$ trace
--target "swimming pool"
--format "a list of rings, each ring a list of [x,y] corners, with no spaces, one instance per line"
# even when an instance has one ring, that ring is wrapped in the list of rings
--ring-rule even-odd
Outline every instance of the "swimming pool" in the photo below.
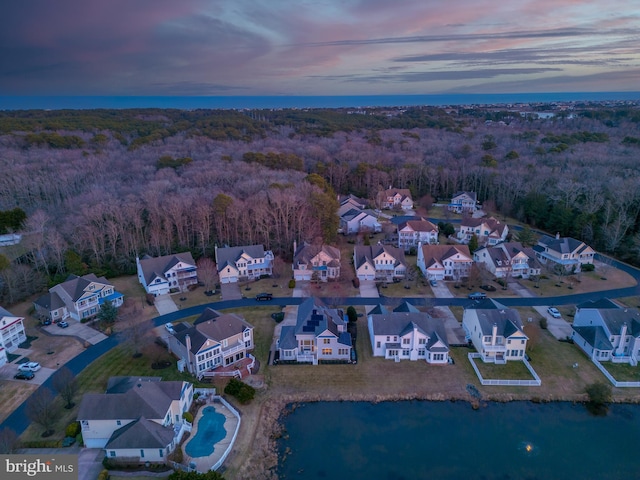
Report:
[[[208,406],[203,409],[201,417],[197,425],[197,431],[195,435],[187,444],[184,451],[192,458],[199,457],[205,457],[211,455],[214,451],[216,443],[224,439],[226,435],[226,431],[224,427],[225,420],[225,416],[217,411],[213,406]]]

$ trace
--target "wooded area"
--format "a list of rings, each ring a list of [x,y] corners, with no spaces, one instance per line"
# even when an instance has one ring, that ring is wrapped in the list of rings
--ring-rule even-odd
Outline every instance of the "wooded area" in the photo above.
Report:
[[[135,272],[135,256],[191,250],[195,258],[212,255],[214,245],[262,244],[280,254],[290,257],[293,241],[331,240],[337,231],[336,193],[350,193],[374,200],[379,190],[391,186],[410,189],[415,199],[426,198],[447,201],[456,190],[473,190],[489,210],[548,231],[578,238],[599,249],[636,264],[640,250],[640,183],[638,163],[640,152],[640,112],[631,106],[614,108],[579,104],[571,113],[559,112],[554,118],[538,119],[499,109],[464,109],[449,111],[431,107],[407,109],[234,111],[125,110],[0,112],[0,207],[5,231],[15,231],[16,207],[28,215],[22,222],[23,241],[1,273],[4,287],[0,302],[16,302],[23,294],[8,295],[6,286],[30,281],[20,292],[42,287],[45,278],[56,280],[87,269],[109,275]]]

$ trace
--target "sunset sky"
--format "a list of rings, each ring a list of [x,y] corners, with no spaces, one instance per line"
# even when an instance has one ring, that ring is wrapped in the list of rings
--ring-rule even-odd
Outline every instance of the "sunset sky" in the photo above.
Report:
[[[640,0],[437,0],[24,0],[4,3],[0,9],[0,95],[346,95],[478,93],[640,91]]]

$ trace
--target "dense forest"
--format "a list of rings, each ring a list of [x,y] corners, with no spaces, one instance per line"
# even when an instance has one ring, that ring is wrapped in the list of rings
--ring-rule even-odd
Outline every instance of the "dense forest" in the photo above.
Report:
[[[290,257],[293,240],[332,240],[337,231],[336,195],[350,193],[374,200],[379,190],[389,187],[409,188],[417,201],[429,206],[433,200],[447,200],[456,190],[474,190],[488,210],[526,222],[538,228],[582,239],[596,248],[637,264],[640,250],[640,109],[634,106],[576,105],[549,118],[537,118],[504,108],[411,108],[219,111],[142,110],[32,111],[0,112],[0,226],[3,232],[23,232],[23,242],[0,257],[0,302],[11,303],[71,273],[95,272],[110,275],[135,272],[135,256],[191,250],[196,258],[211,255],[214,245],[261,243],[279,253]]]

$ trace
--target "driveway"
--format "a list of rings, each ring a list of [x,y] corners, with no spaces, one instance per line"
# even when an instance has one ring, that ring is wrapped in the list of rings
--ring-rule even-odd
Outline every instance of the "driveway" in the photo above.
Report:
[[[360,297],[365,298],[379,298],[379,293],[375,283],[375,281],[367,280],[361,280],[359,288],[360,293]]]
[[[242,294],[240,290],[240,287],[238,283],[221,283],[221,292],[223,300],[237,300],[242,299]]]
[[[154,300],[154,304],[159,314],[162,315],[174,312],[178,310],[177,306],[169,294],[163,295],[156,296]]]
[[[13,382],[17,382],[29,384],[40,385],[56,371],[56,369],[43,367],[41,369],[34,373],[34,378],[30,380],[22,380],[14,379],[13,376],[17,373],[18,369],[18,365],[12,363],[8,363],[1,367],[0,368],[0,380],[5,380]]]
[[[437,282],[436,286],[431,285],[431,288],[434,294],[434,297],[439,298],[453,298],[453,295],[444,281],[441,280]]]
[[[310,281],[302,280],[298,280],[294,288],[292,293],[292,297],[296,297],[300,298],[309,296]]]
[[[543,317],[547,319],[548,326],[547,328],[552,335],[559,340],[567,338],[572,336],[573,330],[570,324],[562,318],[555,318],[550,315],[547,311],[548,306],[537,306],[533,308]]]
[[[55,324],[47,326],[43,326],[42,329],[51,335],[68,336],[76,337],[92,345],[94,345],[106,339],[107,336],[87,325],[79,322],[72,319],[68,319],[67,322],[69,326],[66,328],[62,328]]]

